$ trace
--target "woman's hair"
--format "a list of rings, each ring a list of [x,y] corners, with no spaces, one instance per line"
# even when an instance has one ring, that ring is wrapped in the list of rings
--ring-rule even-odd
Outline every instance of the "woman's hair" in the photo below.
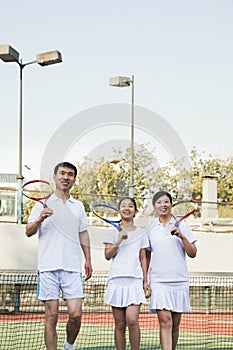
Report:
[[[128,196],[124,196],[126,197],[121,198],[118,204],[118,209],[120,209],[120,206],[123,200],[127,199],[131,201],[134,205],[135,211],[137,211],[137,205],[135,200],[133,200],[135,199]]]
[[[156,201],[161,197],[165,195],[168,197],[172,205],[172,198],[169,192],[161,190],[154,194],[152,201],[153,206],[154,206]]]

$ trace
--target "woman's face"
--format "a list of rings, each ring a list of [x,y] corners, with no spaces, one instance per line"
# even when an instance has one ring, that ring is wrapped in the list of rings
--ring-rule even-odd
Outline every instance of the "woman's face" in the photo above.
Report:
[[[163,195],[155,202],[154,206],[155,210],[159,217],[160,216],[167,216],[171,214],[172,206],[172,205],[168,196],[164,195]]]
[[[128,199],[123,199],[120,205],[119,209],[119,213],[122,219],[129,220],[129,219],[133,219],[136,213],[135,207],[133,202],[130,199],[126,198]]]

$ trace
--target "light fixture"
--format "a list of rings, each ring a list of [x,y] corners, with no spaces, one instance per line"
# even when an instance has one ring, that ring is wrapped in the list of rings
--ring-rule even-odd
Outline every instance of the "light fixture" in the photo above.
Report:
[[[22,73],[25,66],[32,64],[37,63],[42,66],[52,65],[57,63],[62,62],[62,57],[60,52],[55,50],[56,51],[51,51],[39,54],[36,56],[36,60],[30,62],[24,63],[19,59],[19,55],[18,51],[13,48],[12,46],[8,45],[0,45],[0,59],[5,62],[15,62],[19,65],[20,71],[20,95],[19,102],[20,100],[19,113],[19,145],[18,150],[19,152],[18,167],[17,184],[18,182],[17,211],[17,221],[20,225],[22,222],[23,200],[22,190],[22,186],[24,178],[22,174],[22,121],[23,123],[22,110],[23,100],[22,96],[23,88],[22,89],[23,81],[23,75]]]

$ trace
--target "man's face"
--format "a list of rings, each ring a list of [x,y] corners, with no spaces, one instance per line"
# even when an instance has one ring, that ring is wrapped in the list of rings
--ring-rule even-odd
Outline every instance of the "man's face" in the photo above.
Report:
[[[75,182],[75,174],[73,169],[72,168],[64,167],[59,167],[57,172],[54,176],[53,178],[55,183],[56,189],[60,190],[64,192],[69,191],[73,186]]]

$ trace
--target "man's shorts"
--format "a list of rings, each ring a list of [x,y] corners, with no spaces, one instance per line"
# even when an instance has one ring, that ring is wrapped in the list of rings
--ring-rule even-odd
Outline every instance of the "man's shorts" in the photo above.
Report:
[[[84,298],[83,288],[82,283],[82,274],[78,272],[73,272],[61,270],[57,270],[53,271],[38,272],[38,280],[37,293],[36,298],[41,301],[50,300],[60,300],[60,294],[62,291],[62,296],[64,300],[76,298]]]

